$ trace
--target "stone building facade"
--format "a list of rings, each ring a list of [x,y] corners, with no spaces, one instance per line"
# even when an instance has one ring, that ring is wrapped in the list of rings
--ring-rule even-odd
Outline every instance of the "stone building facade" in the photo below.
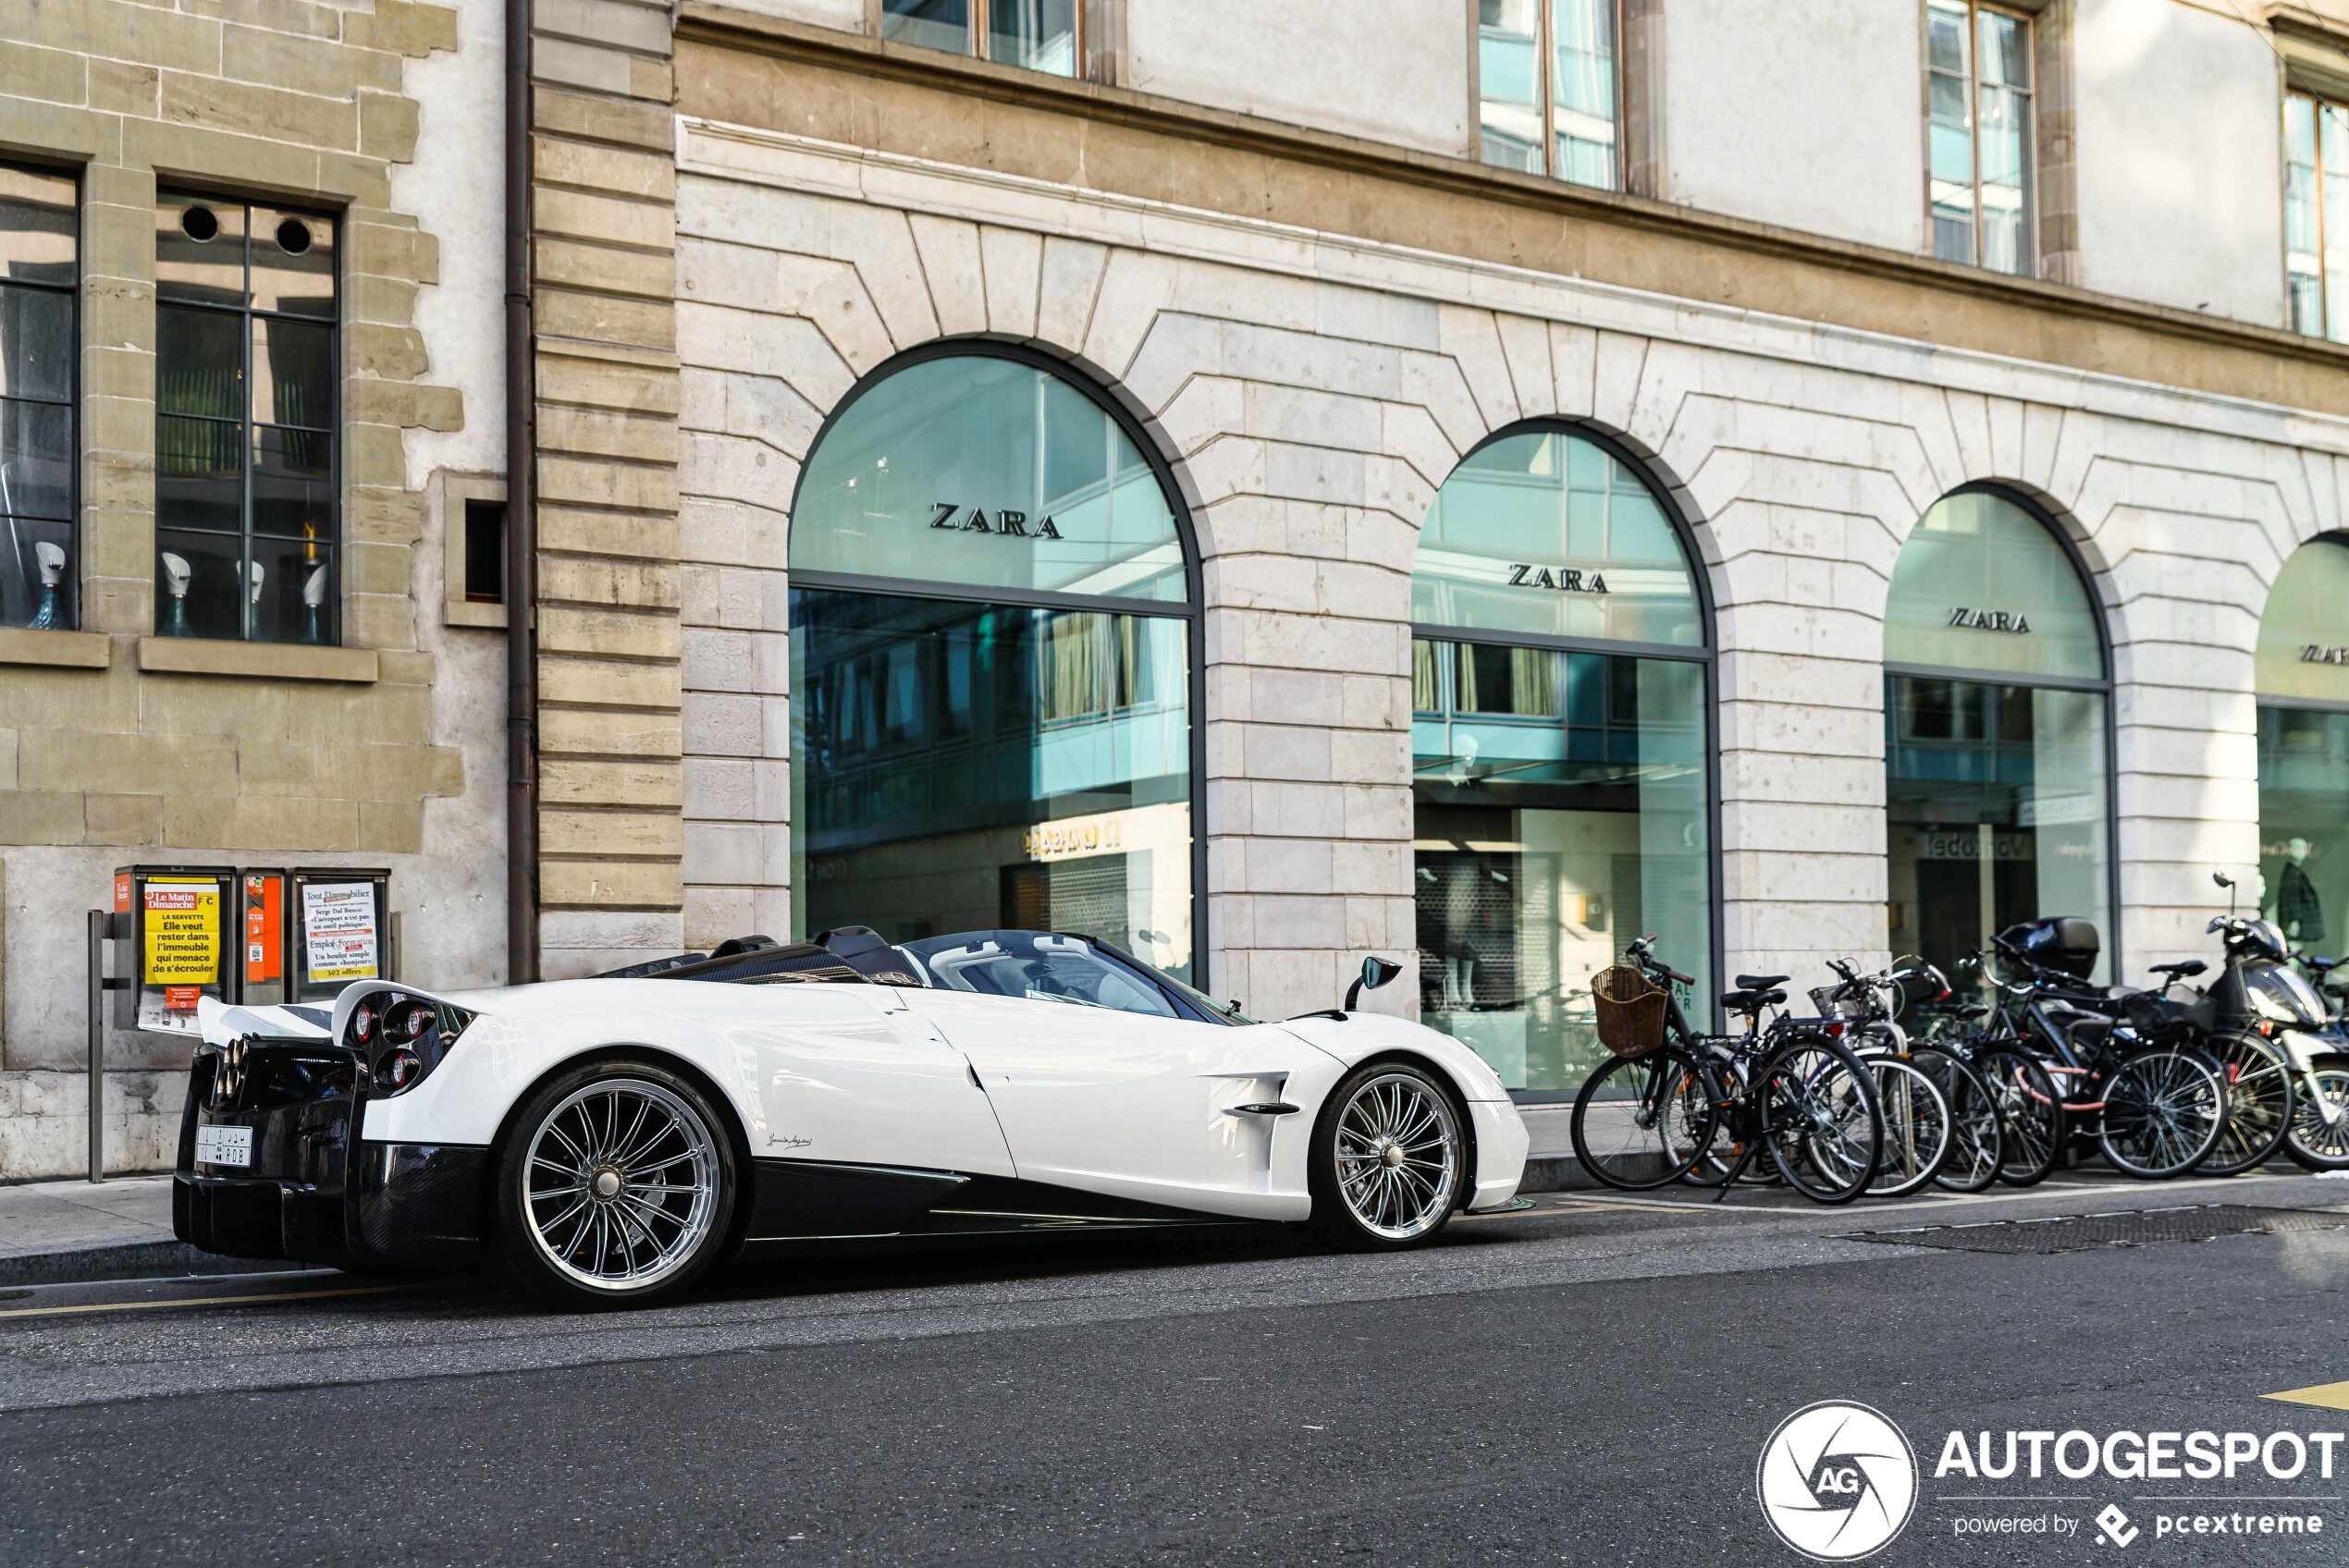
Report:
[[[2250,886],[2349,861],[2349,843],[2279,824],[2276,735],[2315,739],[2297,809],[2349,822],[2349,692],[2267,675],[2281,594],[2318,652],[2349,642],[2328,567],[2278,588],[2344,533],[2349,367],[2298,226],[2318,176],[2275,126],[2349,98],[2349,18],[2327,4],[2230,18],[2179,0],[1892,6],[1373,0],[1341,31],[1319,6],[1241,0],[1086,0],[1021,8],[892,0],[534,0],[531,71],[537,959],[549,977],[862,917],[897,937],[1080,921],[1266,1017],[1329,1005],[1367,950],[1406,959],[1407,981],[1376,998],[1508,1055],[1529,1094],[1558,1093],[1573,1050],[1527,1044],[1651,914],[1698,974],[1791,973],[1983,929],[2055,887],[2101,925],[2110,978],[2196,949],[2221,868]],[[502,645],[446,604],[449,505],[498,472],[494,18],[470,6],[81,2],[32,7],[34,37],[0,42],[0,143],[80,169],[86,195],[82,630],[0,632],[7,925],[0,1178],[66,1168],[78,1051],[79,912],[129,859],[389,866],[412,975],[450,985],[503,977]],[[152,213],[157,168],[202,189],[312,202],[343,215],[346,569],[339,648],[169,643],[155,635]],[[1011,446],[1080,428],[1101,472],[1059,493],[1150,524],[1126,556],[1040,533],[1039,506],[971,493],[846,505],[845,453],[945,472],[990,456],[991,427]],[[2023,181],[1956,180],[1937,84],[1956,72],[1978,106],[2003,92]],[[1027,727],[1027,790],[973,783],[964,735],[977,668]],[[1653,592],[1681,619],[1654,636],[1507,593],[1605,570],[1617,606]],[[1479,504],[1548,473],[1558,529],[1520,545]],[[1583,545],[1568,512],[1601,495],[1649,553]],[[2029,601],[2029,615],[1978,594],[1931,604],[1928,560]],[[166,1066],[174,1047],[120,1035],[118,1065]],[[1583,70],[1504,80],[1528,48]],[[133,1160],[161,1152],[154,1116],[126,1131]],[[924,375],[990,391],[923,401]],[[122,1080],[167,1115],[167,1077]],[[1531,157],[1512,92],[1545,119]],[[1550,792],[1511,796],[1517,760]],[[203,73],[269,91],[195,92]]]
[[[0,1181],[79,1170],[85,1145],[84,911],[110,908],[115,868],[135,864],[387,869],[411,963],[483,984],[503,970],[502,658],[475,606],[447,612],[446,519],[464,499],[502,494],[497,120],[500,55],[495,7],[299,0],[28,0],[0,16],[0,163],[64,182],[78,251],[68,274],[78,321],[73,410],[78,522],[65,557],[77,610],[63,629],[0,629],[0,867],[5,871],[5,1014],[0,1014]],[[294,212],[335,261],[320,326],[332,329],[333,569],[321,582],[318,641],[171,636],[167,552],[197,555],[158,513],[175,505],[167,426],[187,392],[159,360],[158,324],[178,286],[158,287],[158,251],[184,242],[158,207],[184,190],[223,214]],[[187,1037],[108,1028],[108,1159],[117,1170],[169,1163]],[[252,595],[255,615],[300,588],[264,569]],[[288,418],[286,399],[254,417]]]
[[[1860,240],[1496,170],[1467,158],[1124,88],[1113,66],[1080,81],[888,41],[859,6],[685,5],[675,31],[673,173],[642,188],[674,199],[674,435],[641,448],[674,456],[676,638],[631,642],[633,673],[677,680],[675,748],[629,759],[683,799],[674,850],[613,827],[643,878],[674,876],[673,895],[582,916],[583,947],[609,956],[789,926],[792,850],[787,550],[793,494],[818,434],[865,377],[944,338],[1028,345],[1126,410],[1173,473],[1201,555],[1203,985],[1274,1015],[1328,1002],[1364,950],[1415,945],[1410,582],[1420,528],[1445,478],[1494,433],[1545,420],[1608,437],[1641,464],[1685,523],[1715,609],[1719,969],[1817,974],[1827,957],[1883,958],[1889,947],[1884,617],[1896,559],[1922,515],[1963,486],[1997,486],[2048,521],[2077,557],[2109,643],[2113,948],[2129,960],[2191,950],[2210,906],[2213,868],[2248,875],[2261,859],[2253,655],[2269,587],[2295,546],[2340,528],[2347,361],[2333,344],[2283,330],[2281,295],[2239,321],[2093,288],[2128,264],[2059,223],[2045,278],[2006,276]],[[2045,22],[2119,26],[2109,5]],[[2078,130],[2082,163],[2110,151],[2097,125]]]

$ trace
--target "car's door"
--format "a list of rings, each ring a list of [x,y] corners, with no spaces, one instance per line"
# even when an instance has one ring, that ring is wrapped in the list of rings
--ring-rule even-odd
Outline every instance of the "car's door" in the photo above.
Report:
[[[901,992],[912,1011],[929,1019],[969,1058],[985,1087],[1022,1178],[1171,1206],[1270,1218],[1288,1218],[1297,1194],[1274,1194],[1270,1179],[1274,1139],[1309,1136],[1310,1118],[1236,1109],[1278,1103],[1304,1059],[1321,1056],[1284,1031],[1266,1026],[1234,1027],[1053,999],[930,989]]]
[[[887,1165],[1002,1177],[1015,1173],[1004,1137],[967,1059],[922,1016],[908,1011],[897,990],[879,986],[792,985],[755,987],[760,1002],[756,1022],[746,1020],[727,1030],[757,1083],[763,1117],[752,1131],[753,1157]]]

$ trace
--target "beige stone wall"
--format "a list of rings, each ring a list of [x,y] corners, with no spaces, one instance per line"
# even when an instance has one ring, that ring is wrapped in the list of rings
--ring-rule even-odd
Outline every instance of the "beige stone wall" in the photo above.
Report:
[[[106,902],[116,863],[391,864],[396,904],[455,934],[502,924],[502,908],[484,908],[470,863],[428,879],[432,807],[462,799],[470,784],[435,624],[438,575],[420,564],[439,550],[421,452],[496,414],[452,386],[447,348],[425,341],[413,318],[420,293],[440,282],[439,239],[394,192],[395,172],[414,157],[424,110],[409,85],[416,68],[458,48],[458,11],[407,0],[24,0],[0,14],[0,148],[79,171],[83,206],[80,307],[81,631],[0,631],[0,858],[6,861],[6,989],[0,1066],[15,1070],[81,1066],[81,911]],[[342,647],[272,646],[154,638],[154,214],[158,182],[317,207],[338,214],[341,261]],[[79,1101],[38,1074],[0,1092],[0,1123],[36,1101],[52,1125]],[[125,1034],[110,1043],[114,1067],[176,1066],[185,1043]],[[0,1178],[22,1175],[55,1139],[0,1143]],[[126,1111],[152,1101],[177,1114],[169,1078]]]
[[[535,291],[538,530],[541,949],[547,975],[558,978],[681,946],[683,802],[674,201],[669,10],[651,0],[539,0],[534,50]]]
[[[1224,216],[1141,210],[1114,197],[688,119],[678,206],[687,551],[719,590],[684,607],[689,931],[715,937],[786,895],[788,760],[771,746],[783,702],[781,568],[791,487],[816,428],[857,376],[897,351],[946,335],[980,334],[1041,344],[1136,402],[1197,500],[1205,570],[1211,983],[1270,1016],[1328,1003],[1363,950],[1412,948],[1407,584],[1420,524],[1443,477],[1485,435],[1526,417],[1585,421],[1644,452],[1694,529],[1718,607],[1722,891],[1728,968],[1818,974],[1826,957],[1882,957],[1887,941],[1881,625],[1894,557],[1922,511],[1961,484],[1998,481],[2042,499],[2084,551],[2116,646],[2121,945],[2132,965],[2195,949],[2216,865],[2246,876],[2257,848],[2250,656],[2267,584],[2294,544],[2337,525],[2349,483],[2349,423]],[[767,704],[762,732],[698,721],[702,703],[746,689]]]

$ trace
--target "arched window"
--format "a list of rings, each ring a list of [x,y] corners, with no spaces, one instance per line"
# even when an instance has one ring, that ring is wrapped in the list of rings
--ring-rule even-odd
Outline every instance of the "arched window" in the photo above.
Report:
[[[1475,1047],[1524,1099],[1570,1096],[1598,1057],[1588,986],[1633,936],[1656,933],[1660,955],[1698,977],[1693,998],[1709,1012],[1715,954],[1709,612],[1679,525],[1658,491],[1612,442],[1565,426],[1533,425],[1502,434],[1473,451],[1444,484],[1421,533],[1413,580],[1414,861],[1423,1021]]]
[[[2332,535],[2305,544],[2289,557],[2271,589],[2262,619],[2255,666],[2257,707],[2262,906],[2297,948],[2337,957],[2349,932],[2349,541]]]
[[[1195,835],[1196,555],[1172,478],[1120,410],[1041,356],[996,345],[956,345],[902,358],[855,388],[819,435],[804,470],[790,524],[792,887],[795,934],[861,923],[894,940],[997,927],[1056,928],[1113,941],[1186,979],[1193,976],[1201,851]]]
[[[2075,560],[2050,524],[2002,491],[1961,489],[1933,505],[1913,529],[1896,563],[1884,625],[1891,946],[1898,951],[1919,951],[1945,967],[1983,948],[2005,926],[2041,915],[2082,916],[2097,923],[2105,945],[2097,977],[2113,974],[2113,877],[2109,668],[2102,624]]]

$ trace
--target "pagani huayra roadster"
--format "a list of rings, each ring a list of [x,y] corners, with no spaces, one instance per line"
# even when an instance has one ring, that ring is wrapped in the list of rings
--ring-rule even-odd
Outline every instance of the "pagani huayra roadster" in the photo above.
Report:
[[[574,1305],[642,1303],[674,1294],[723,1257],[782,1243],[1247,1221],[1302,1223],[1336,1245],[1378,1251],[1427,1243],[1456,1212],[1507,1206],[1521,1179],[1528,1136],[1498,1077],[1458,1041],[1415,1023],[1347,1006],[1275,1023],[1255,1023],[1113,947],[1083,937],[998,929],[893,944],[855,926],[788,946],[756,937],[592,978],[443,996],[395,982],[358,982],[327,1007],[231,1007],[205,998],[178,1153],[174,1220],[181,1239],[214,1253],[366,1269],[486,1268],[540,1296]],[[1371,959],[1363,980],[1381,985],[1396,966]]]

